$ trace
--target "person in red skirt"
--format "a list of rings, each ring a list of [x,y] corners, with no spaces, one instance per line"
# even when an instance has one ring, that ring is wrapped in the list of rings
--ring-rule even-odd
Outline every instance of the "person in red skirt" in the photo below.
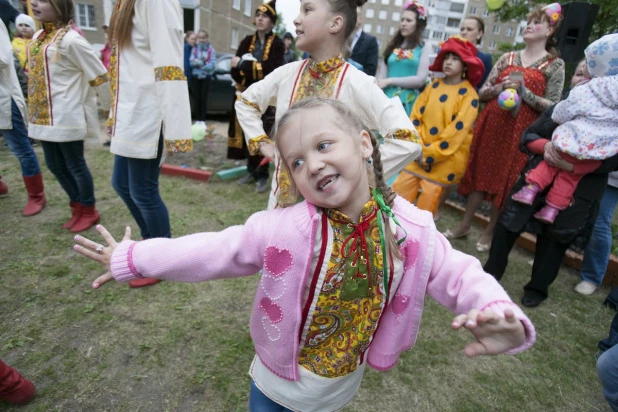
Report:
[[[527,156],[518,150],[521,133],[538,118],[541,112],[560,100],[565,78],[565,65],[563,60],[558,58],[554,49],[555,41],[554,37],[557,32],[561,18],[559,4],[553,4],[543,8],[537,7],[528,16],[528,24],[523,36],[526,46],[523,50],[502,55],[492,70],[486,82],[479,92],[480,100],[488,102],[476,123],[468,167],[459,187],[459,194],[468,196],[464,218],[457,228],[447,231],[443,234],[450,240],[466,236],[470,233],[472,217],[483,200],[492,201],[490,221],[476,246],[479,252],[489,251],[493,232],[498,215],[512,186],[526,163]],[[510,88],[517,89],[521,103],[516,111],[507,111],[498,106],[498,95],[504,90]]]

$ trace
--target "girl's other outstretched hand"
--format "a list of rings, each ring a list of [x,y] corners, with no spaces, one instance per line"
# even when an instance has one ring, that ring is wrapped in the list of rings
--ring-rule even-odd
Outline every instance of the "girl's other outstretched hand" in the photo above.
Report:
[[[453,329],[467,328],[474,336],[477,340],[467,345],[464,351],[465,355],[469,357],[474,357],[480,355],[490,355],[503,353],[520,346],[524,344],[525,340],[525,329],[520,320],[516,318],[513,311],[509,309],[505,310],[503,318],[494,312],[489,310],[481,312],[473,308],[469,313],[456,316],[452,324]]]
[[[106,247],[98,243],[92,241],[82,236],[76,235],[73,239],[78,243],[74,246],[74,250],[86,257],[103,265],[108,270],[105,274],[97,278],[93,283],[93,288],[97,289],[104,284],[114,279],[110,269],[110,263],[112,255],[117,245],[117,243],[110,233],[101,225],[97,225],[95,229],[99,232],[106,242],[108,246]],[[131,229],[127,225],[122,241],[130,240],[131,236]]]

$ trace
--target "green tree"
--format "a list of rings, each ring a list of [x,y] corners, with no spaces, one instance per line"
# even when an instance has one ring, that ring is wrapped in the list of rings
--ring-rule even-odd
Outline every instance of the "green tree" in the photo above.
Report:
[[[275,34],[281,38],[283,38],[283,35],[287,32],[283,17],[281,13],[277,13],[277,22],[274,27],[273,30]]]
[[[591,42],[607,34],[615,32],[618,28],[618,4],[616,0],[582,0],[585,2],[599,5],[599,10],[589,39]],[[544,5],[551,1],[531,0],[511,0],[494,13],[500,21],[523,20],[531,9],[537,5]]]

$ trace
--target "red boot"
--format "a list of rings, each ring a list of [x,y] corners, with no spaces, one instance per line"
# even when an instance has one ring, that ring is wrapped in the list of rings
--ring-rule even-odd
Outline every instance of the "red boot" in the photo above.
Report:
[[[31,177],[22,176],[28,193],[28,201],[26,206],[23,211],[23,216],[32,216],[38,214],[45,207],[46,201],[43,183],[42,176],[40,173]]]
[[[36,394],[36,389],[32,382],[26,379],[17,371],[0,360],[0,399],[4,401],[19,404],[25,404],[32,400]]]
[[[82,213],[82,205],[78,202],[70,202],[71,212],[71,217],[69,221],[62,226],[62,228],[66,229],[70,229],[76,224]]]
[[[8,193],[8,187],[1,179],[1,175],[0,177],[0,196]]]
[[[83,231],[88,229],[96,224],[100,221],[100,213],[96,210],[95,205],[87,206],[81,205],[81,214],[76,223],[72,226],[70,230],[75,233]]]
[[[141,279],[136,279],[129,282],[129,287],[132,288],[140,288],[154,285],[162,281],[160,279],[148,278],[143,278]]]

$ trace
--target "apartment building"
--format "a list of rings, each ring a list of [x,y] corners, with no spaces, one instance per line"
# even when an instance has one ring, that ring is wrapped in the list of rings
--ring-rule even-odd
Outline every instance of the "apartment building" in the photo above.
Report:
[[[525,22],[499,22],[487,8],[485,0],[421,0],[422,4],[427,8],[429,16],[426,29],[423,34],[424,39],[437,51],[439,44],[451,36],[459,33],[459,28],[463,19],[468,15],[481,17],[485,22],[485,35],[483,41],[479,46],[480,50],[491,53],[495,51],[500,43],[514,44],[523,42],[522,34],[525,29]],[[398,29],[404,0],[369,0],[363,8],[363,30],[377,37],[381,51]]]

